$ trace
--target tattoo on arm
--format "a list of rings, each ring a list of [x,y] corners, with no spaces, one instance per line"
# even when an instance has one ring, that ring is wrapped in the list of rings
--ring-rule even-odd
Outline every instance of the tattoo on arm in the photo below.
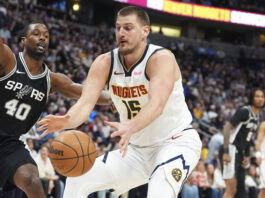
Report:
[[[224,148],[228,148],[230,135],[230,132],[233,127],[232,126],[230,123],[231,122],[227,122],[224,127],[223,131],[224,139]]]

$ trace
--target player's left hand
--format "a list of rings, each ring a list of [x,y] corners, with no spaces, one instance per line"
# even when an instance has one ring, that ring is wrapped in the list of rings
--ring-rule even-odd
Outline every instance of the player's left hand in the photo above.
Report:
[[[248,165],[250,161],[250,157],[244,157],[244,158],[241,165],[243,168],[247,168]]]
[[[120,153],[122,153],[122,157],[124,157],[126,155],[130,138],[132,134],[132,133],[129,127],[126,123],[113,122],[109,122],[105,121],[104,124],[115,128],[118,130],[116,131],[111,134],[111,138],[118,136],[121,138],[118,144],[118,145],[120,149]]]
[[[40,136],[40,138],[43,138],[45,136],[49,133],[63,130],[65,127],[70,118],[70,116],[68,115],[60,116],[48,115],[41,120],[36,123],[39,125],[40,125],[38,129],[37,127],[37,131],[41,131],[44,130],[44,131]]]

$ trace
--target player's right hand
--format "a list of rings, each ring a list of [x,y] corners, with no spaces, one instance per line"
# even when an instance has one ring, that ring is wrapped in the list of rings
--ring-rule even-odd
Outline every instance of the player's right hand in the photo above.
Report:
[[[224,153],[223,156],[223,161],[225,165],[226,163],[226,165],[231,162],[231,159],[229,154],[228,153]]]
[[[60,116],[48,115],[38,122],[36,123],[41,126],[36,130],[39,131],[45,130],[40,136],[41,138],[47,135],[48,133],[60,131],[64,129],[65,129],[66,124],[67,124],[70,117],[70,115]]]

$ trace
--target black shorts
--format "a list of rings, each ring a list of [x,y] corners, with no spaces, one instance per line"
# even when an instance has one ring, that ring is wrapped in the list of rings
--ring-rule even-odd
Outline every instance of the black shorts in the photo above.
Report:
[[[37,166],[35,162],[30,155],[29,151],[26,149],[24,143],[19,140],[19,137],[6,137],[0,136],[0,189],[7,191],[11,190],[15,187],[13,179],[15,173],[18,168],[23,165],[29,163],[34,165]]]

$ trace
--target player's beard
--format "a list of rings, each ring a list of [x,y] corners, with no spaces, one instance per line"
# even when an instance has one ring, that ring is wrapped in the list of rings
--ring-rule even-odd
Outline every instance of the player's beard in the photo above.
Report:
[[[28,53],[30,57],[34,58],[36,60],[40,60],[44,58],[46,54],[46,50],[42,51],[39,51],[39,50],[35,48],[36,49],[32,48],[27,48],[27,53]]]
[[[260,108],[264,107],[264,103],[263,105],[255,103],[253,105],[255,108],[262,109]]]
[[[119,47],[119,51],[122,56],[125,56],[132,53],[134,50],[133,48],[129,49],[124,49],[124,50],[120,48]]]
[[[136,50],[137,46],[138,45],[136,45],[132,47],[128,47],[124,49],[123,50],[120,46],[119,48],[119,51],[122,56],[125,56],[132,53]]]

